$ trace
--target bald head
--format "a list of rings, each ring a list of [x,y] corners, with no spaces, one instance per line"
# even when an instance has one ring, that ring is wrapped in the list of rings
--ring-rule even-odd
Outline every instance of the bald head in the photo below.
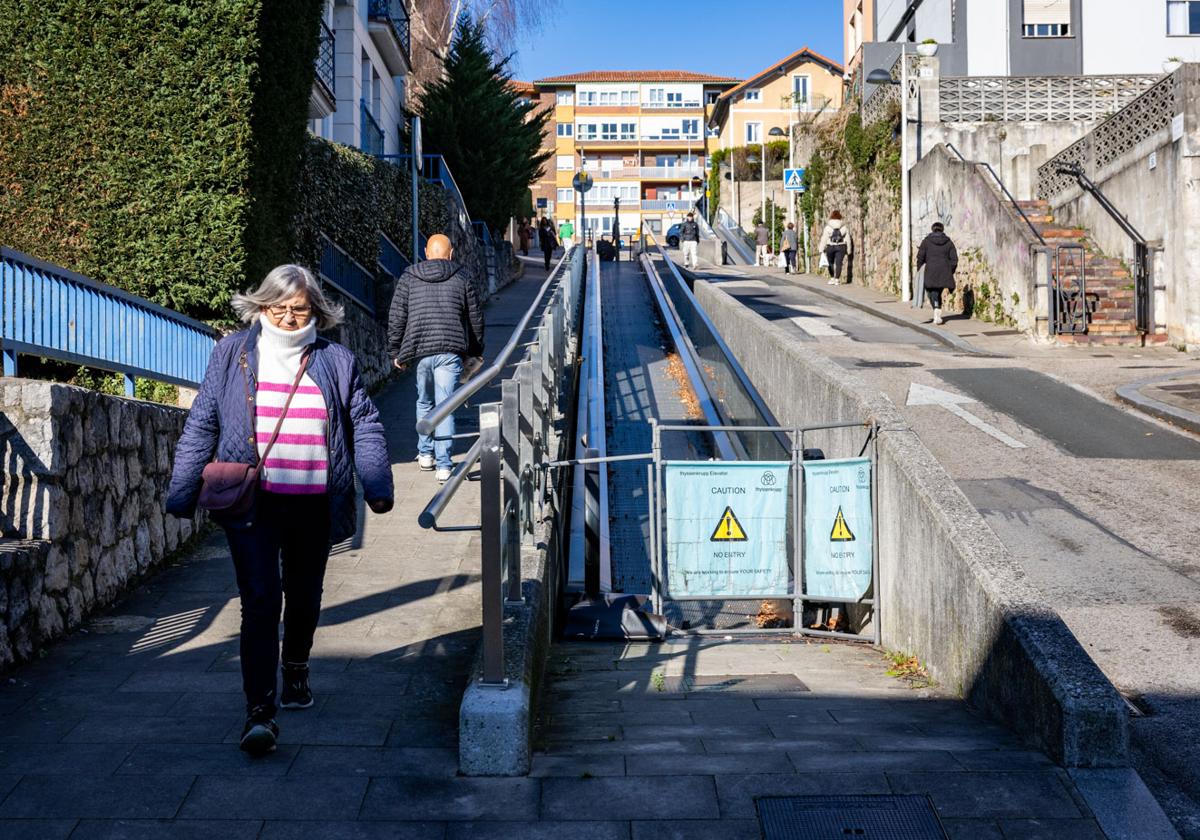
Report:
[[[451,259],[454,250],[448,237],[442,234],[436,234],[428,239],[426,250],[426,258],[431,260],[440,259]]]

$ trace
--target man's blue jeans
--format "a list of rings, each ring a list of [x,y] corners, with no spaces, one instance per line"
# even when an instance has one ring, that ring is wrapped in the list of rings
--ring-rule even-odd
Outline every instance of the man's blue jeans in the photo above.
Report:
[[[417,410],[416,415],[418,420],[428,414],[432,409],[450,396],[458,385],[458,380],[463,368],[462,358],[455,354],[445,353],[423,357],[416,365]],[[451,456],[452,441],[448,439],[456,433],[453,413],[435,429],[434,435],[418,435],[418,455],[435,454],[437,469],[448,469],[452,467]],[[434,441],[434,437],[446,439]]]

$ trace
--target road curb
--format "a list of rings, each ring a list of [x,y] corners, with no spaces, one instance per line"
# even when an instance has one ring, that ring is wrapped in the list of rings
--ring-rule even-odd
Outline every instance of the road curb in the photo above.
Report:
[[[1156,400],[1141,393],[1141,388],[1167,381],[1197,375],[1197,371],[1183,371],[1142,380],[1117,387],[1116,393],[1119,400],[1140,411],[1196,434],[1200,434],[1200,414]]]

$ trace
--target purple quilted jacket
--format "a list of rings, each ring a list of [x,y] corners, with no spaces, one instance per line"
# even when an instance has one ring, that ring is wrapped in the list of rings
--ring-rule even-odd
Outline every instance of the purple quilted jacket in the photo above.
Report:
[[[251,406],[246,395],[256,391],[257,341],[262,326],[258,324],[223,339],[214,347],[202,385],[191,409],[176,450],[173,472],[167,496],[166,512],[188,519],[194,515],[204,467],[213,460],[256,464],[257,446]],[[332,543],[352,537],[357,528],[354,477],[356,470],[367,501],[392,500],[394,493],[390,461],[378,410],[363,389],[352,352],[341,345],[318,337],[314,344],[307,372],[322,392],[328,411],[329,466],[328,475]],[[244,369],[239,362],[244,352],[248,363]]]

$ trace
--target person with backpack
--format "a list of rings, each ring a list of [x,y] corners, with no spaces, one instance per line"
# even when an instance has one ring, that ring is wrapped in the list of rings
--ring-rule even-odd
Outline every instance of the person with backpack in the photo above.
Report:
[[[941,315],[943,292],[954,291],[956,287],[954,275],[958,265],[958,255],[954,243],[944,232],[944,225],[940,222],[935,222],[932,226],[930,234],[926,236],[919,247],[917,257],[917,268],[919,272],[924,267],[924,287],[933,310],[933,324],[940,326],[943,322]]]
[[[849,230],[844,221],[841,212],[836,210],[831,213],[829,221],[825,225],[819,244],[819,249],[826,257],[831,277],[828,285],[839,285],[841,281],[842,270],[845,262],[852,254],[852,243]]]
[[[549,272],[553,253],[557,245],[557,239],[555,235],[553,226],[548,218],[543,217],[538,227],[538,242],[543,255],[545,269]]]

